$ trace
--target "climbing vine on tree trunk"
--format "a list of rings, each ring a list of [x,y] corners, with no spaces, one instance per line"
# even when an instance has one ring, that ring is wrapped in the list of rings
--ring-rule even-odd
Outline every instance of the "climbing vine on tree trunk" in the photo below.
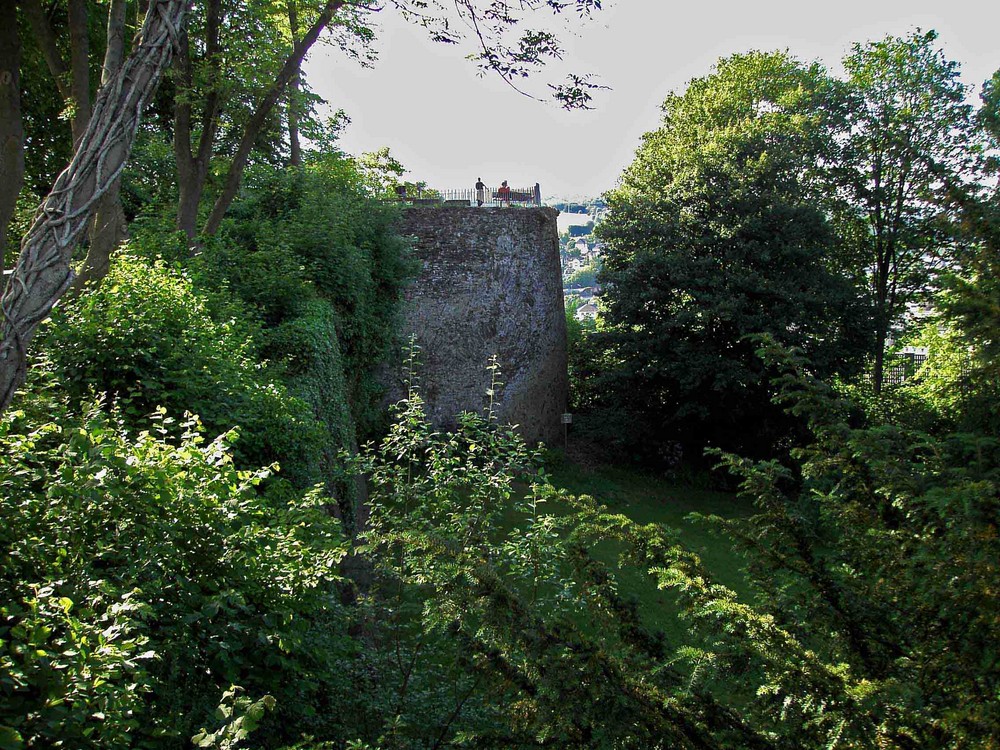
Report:
[[[62,173],[38,210],[34,222],[22,241],[20,255],[0,301],[0,411],[5,410],[25,376],[27,360],[26,349],[38,326],[73,281],[70,257],[101,199],[118,179],[131,151],[143,108],[155,90],[162,72],[171,59],[185,11],[183,0],[154,0],[150,5],[138,42],[122,68],[100,91],[88,124],[79,141],[72,161]]]

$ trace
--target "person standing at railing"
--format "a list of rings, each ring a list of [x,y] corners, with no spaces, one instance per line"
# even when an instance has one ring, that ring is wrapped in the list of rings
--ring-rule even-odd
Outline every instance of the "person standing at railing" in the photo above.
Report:
[[[485,201],[485,191],[486,187],[484,183],[482,182],[481,177],[478,177],[475,186],[477,206],[482,207]]]
[[[510,207],[511,191],[506,180],[504,180],[497,191],[497,198],[499,204],[502,208],[506,202],[508,208]]]

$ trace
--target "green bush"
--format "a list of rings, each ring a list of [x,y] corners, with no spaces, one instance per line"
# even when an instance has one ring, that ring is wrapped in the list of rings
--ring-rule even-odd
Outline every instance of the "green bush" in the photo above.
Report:
[[[330,695],[345,692],[343,664],[354,650],[334,587],[346,545],[338,523],[325,511],[324,498],[314,493],[275,509],[255,489],[268,471],[240,472],[233,464],[228,435],[206,443],[196,421],[174,424],[161,410],[149,420],[150,428],[134,436],[116,411],[94,403],[79,417],[57,400],[47,402],[48,422],[41,425],[22,411],[9,413],[0,423],[0,674],[0,747],[60,746],[78,748],[183,747],[231,684],[241,684],[254,694],[273,694],[280,706],[260,734],[271,742],[291,741],[325,721]]]
[[[94,581],[87,591],[77,592],[62,579],[46,584],[9,581],[10,570],[4,570],[2,584],[11,595],[0,608],[0,746],[6,750],[58,743],[79,748],[127,746],[137,728],[146,694],[150,691],[151,678],[144,665],[155,653],[144,649],[147,643],[136,620],[140,606],[127,593],[119,595],[102,581]],[[0,534],[5,549],[10,543],[5,534]]]
[[[912,344],[928,348],[928,357],[919,368],[912,379],[906,381],[903,387],[931,409],[940,425],[946,429],[979,432],[985,434],[1000,434],[1000,385],[995,364],[991,366],[987,356],[988,342],[982,339],[974,339],[956,325],[933,321],[921,329]]]
[[[107,394],[108,401],[118,406],[131,424],[141,425],[146,415],[161,406],[173,413],[191,412],[198,415],[210,433],[218,434],[239,426],[242,435],[235,452],[242,466],[283,465],[285,478],[302,489],[323,480],[319,459],[326,433],[305,402],[292,396],[281,380],[258,362],[258,334],[244,318],[219,322],[212,317],[206,300],[183,274],[167,268],[162,261],[150,262],[126,254],[117,259],[104,283],[73,303],[57,309],[42,342],[71,397],[82,400],[89,393]]]

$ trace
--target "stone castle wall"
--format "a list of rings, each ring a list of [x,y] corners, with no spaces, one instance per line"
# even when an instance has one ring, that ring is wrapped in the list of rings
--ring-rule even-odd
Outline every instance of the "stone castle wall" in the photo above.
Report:
[[[421,391],[434,425],[453,425],[455,415],[463,411],[481,411],[486,403],[491,375],[487,369],[491,356],[497,354],[503,386],[496,399],[500,421],[518,425],[524,439],[552,443],[561,437],[560,415],[566,410],[568,387],[565,320],[555,208],[478,208],[446,207],[412,207],[404,210],[401,231],[416,238],[415,255],[420,264],[419,276],[408,288],[405,308],[404,341],[413,335],[421,349],[419,374]],[[403,396],[403,379],[398,365],[389,385],[390,398],[397,400]]]

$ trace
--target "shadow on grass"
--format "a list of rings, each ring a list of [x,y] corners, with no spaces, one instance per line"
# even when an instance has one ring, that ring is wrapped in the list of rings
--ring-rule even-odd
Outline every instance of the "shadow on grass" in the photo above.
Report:
[[[733,518],[749,515],[753,509],[733,494],[706,489],[626,467],[612,466],[584,466],[557,455],[546,463],[552,485],[573,495],[590,495],[612,512],[622,514],[639,523],[659,523],[676,530],[680,543],[698,555],[717,581],[732,589],[745,601],[749,595],[750,589],[743,571],[743,560],[726,538],[714,532],[704,523],[687,517],[692,513]],[[614,573],[621,595],[638,603],[641,616],[648,627],[663,631],[671,643],[683,642],[687,625],[681,618],[673,597],[657,588],[655,580],[644,570],[619,566],[620,543],[609,541],[592,548],[593,556],[608,566]],[[567,513],[570,509],[551,506],[547,509],[558,516]],[[510,522],[512,527],[518,521],[512,516]]]

